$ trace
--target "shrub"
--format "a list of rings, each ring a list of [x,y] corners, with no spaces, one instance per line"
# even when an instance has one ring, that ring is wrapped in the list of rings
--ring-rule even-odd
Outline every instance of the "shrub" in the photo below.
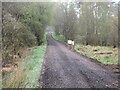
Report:
[[[24,25],[21,23],[17,21],[16,20],[16,19],[12,17],[12,15],[6,12],[4,12],[3,15],[3,24],[2,28],[3,27],[2,33],[2,37],[3,41],[2,39],[3,45],[3,54],[2,52],[3,56],[3,62],[7,62],[8,60],[8,63],[12,61],[10,60],[12,60],[14,55],[16,55],[19,49],[23,47],[30,47],[36,45],[36,39],[35,35],[30,32],[29,28]]]

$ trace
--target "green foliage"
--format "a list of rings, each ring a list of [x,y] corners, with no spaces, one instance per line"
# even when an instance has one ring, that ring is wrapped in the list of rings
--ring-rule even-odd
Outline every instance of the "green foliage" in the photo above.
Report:
[[[13,19],[9,13],[4,13],[4,17],[2,17],[6,19],[3,20],[3,29],[2,33],[3,39],[3,63],[5,59],[6,60],[11,60],[13,55],[17,53],[17,52],[20,48],[29,46],[30,47],[36,45],[36,38],[29,30],[29,28],[22,24],[23,23],[17,22],[14,18]]]
[[[44,29],[42,27],[41,23],[40,23],[37,21],[34,21],[30,22],[31,33],[32,32],[37,38],[37,42],[39,46],[42,42],[43,37],[44,33]]]
[[[46,45],[47,43],[46,37],[46,33],[44,33],[43,44]]]
[[[65,37],[62,35],[53,35],[53,38],[60,41],[65,41]]]
[[[7,2],[3,3],[3,30],[2,34],[3,42],[3,59],[4,57],[3,63],[4,61],[8,62],[8,61],[12,62],[13,56],[16,55],[19,50],[20,49],[24,47],[31,47],[37,45],[41,45],[43,43],[44,35],[45,32],[44,31],[46,27],[46,26],[50,24],[51,16],[52,4],[46,3],[20,3],[14,2],[8,3],[10,2]]]
[[[50,12],[52,7],[51,6],[50,4],[46,3],[30,3],[30,5],[26,8],[24,9],[25,13],[23,20],[23,22],[27,24],[30,28],[32,32],[33,33],[34,33],[37,38],[38,45],[42,44],[43,43],[44,31],[45,27],[50,23],[51,13],[52,12]]]

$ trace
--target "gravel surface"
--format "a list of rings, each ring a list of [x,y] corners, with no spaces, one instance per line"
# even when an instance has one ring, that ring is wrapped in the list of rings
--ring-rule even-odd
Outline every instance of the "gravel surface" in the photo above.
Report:
[[[100,66],[94,62],[92,62],[88,59],[83,56],[76,54],[78,53],[73,52],[66,47],[66,46],[61,43],[54,40],[51,36],[52,35],[48,35],[47,37],[47,41],[48,45],[46,54],[44,64],[44,68],[41,81],[42,87],[43,88],[116,88],[118,84],[117,83],[118,77],[113,73],[112,73],[105,69]]]

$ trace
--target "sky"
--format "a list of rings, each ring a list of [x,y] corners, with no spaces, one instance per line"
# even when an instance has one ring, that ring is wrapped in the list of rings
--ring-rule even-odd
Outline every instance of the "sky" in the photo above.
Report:
[[[120,1],[120,0],[111,0],[117,3]]]
[[[75,0],[0,0],[0,1],[5,2],[9,2],[7,1],[12,2],[70,2]],[[120,0],[76,0],[78,1],[91,2],[103,2],[112,1],[118,3]]]
[[[76,0],[78,1],[91,2],[103,2],[112,1],[118,3],[120,0]],[[52,0],[55,1],[65,2],[68,1],[66,2],[70,1],[70,2],[75,0]]]

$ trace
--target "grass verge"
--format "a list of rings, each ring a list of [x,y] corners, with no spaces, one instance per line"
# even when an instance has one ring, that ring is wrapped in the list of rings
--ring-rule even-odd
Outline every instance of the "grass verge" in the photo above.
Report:
[[[33,48],[32,49],[28,56],[26,56],[26,58],[21,62],[19,62],[19,64],[18,69],[17,67],[15,71],[14,69],[14,72],[7,74],[6,73],[6,77],[5,75],[2,81],[3,81],[2,85],[3,83],[3,88],[36,88],[40,86],[38,81],[40,77],[42,67],[44,56],[46,49],[46,45],[41,45],[43,46],[37,46]]]
[[[86,45],[88,46],[76,44],[75,46],[75,50],[81,54],[93,59],[97,60],[103,64],[116,64],[117,66],[118,62],[118,48],[113,48],[109,46],[94,46]]]
[[[38,79],[39,80],[41,73],[42,66],[44,58],[44,57],[46,50],[46,36],[45,34],[44,40],[44,44],[40,46],[36,46],[32,48],[27,49],[24,51],[29,50],[26,52],[28,52],[26,56],[17,62],[18,63],[18,67],[16,69],[14,66],[14,70],[12,72],[8,72],[2,79],[2,87],[5,88],[36,88],[40,87],[39,83]]]
[[[22,83],[21,87],[26,86],[24,87],[30,88],[34,88],[39,87],[39,83],[38,80],[40,77],[40,71],[42,67],[44,55],[46,50],[46,46],[42,45],[44,46],[36,47],[34,48],[33,51],[30,56],[26,58],[26,62],[24,64],[24,71],[23,69],[25,78],[23,80],[24,83]]]

